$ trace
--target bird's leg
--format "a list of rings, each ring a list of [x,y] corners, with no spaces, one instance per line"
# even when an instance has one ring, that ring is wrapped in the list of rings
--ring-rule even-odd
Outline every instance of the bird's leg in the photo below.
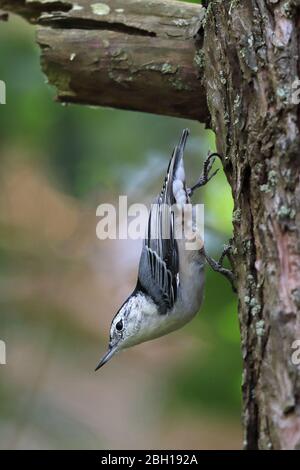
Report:
[[[235,279],[234,275],[232,271],[228,269],[223,267],[223,262],[226,255],[229,260],[230,264],[232,264],[231,259],[231,248],[232,250],[231,239],[229,244],[225,245],[219,261],[217,261],[212,258],[204,251],[204,253],[206,260],[213,270],[223,275],[228,279],[231,284],[233,291],[237,292],[235,285]],[[204,162],[202,172],[199,179],[196,184],[187,190],[190,197],[191,197],[195,189],[199,188],[203,186],[209,182],[217,173],[219,169],[215,170],[211,175],[210,172],[215,161],[215,157],[219,157],[221,160],[221,156],[217,153],[213,153],[208,155]]]
[[[219,169],[215,170],[212,174],[209,174],[214,163],[216,155],[220,158],[221,158],[219,154],[217,153],[211,153],[213,154],[209,154],[205,160],[203,165],[203,169],[200,177],[196,184],[189,188],[188,191],[189,196],[191,197],[195,189],[199,188],[203,186],[215,176],[219,170]]]
[[[224,248],[220,258],[218,262],[212,258],[205,252],[204,252],[206,260],[210,266],[214,271],[218,272],[223,275],[228,279],[231,284],[233,290],[236,294],[237,290],[235,284],[235,279],[234,275],[232,271],[228,269],[223,267],[223,262],[226,255],[230,262],[231,264],[231,251],[232,247],[231,243],[228,245],[224,245]]]

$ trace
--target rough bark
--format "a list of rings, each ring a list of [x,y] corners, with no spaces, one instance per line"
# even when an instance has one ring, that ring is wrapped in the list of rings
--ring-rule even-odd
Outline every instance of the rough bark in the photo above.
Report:
[[[201,26],[204,10],[201,6],[170,0],[139,1],[135,0],[112,0],[100,3],[89,0],[32,1],[18,0],[11,1],[1,0],[0,7],[20,13],[32,22],[37,24],[37,40],[41,47],[43,69],[50,83],[56,86],[58,101],[114,107],[189,118],[205,121],[208,115],[205,92],[200,79],[201,65],[201,56],[197,52],[194,38]]]
[[[207,93],[213,128],[216,133],[218,150],[223,156],[224,168],[234,196],[234,268],[237,278],[239,309],[244,365],[243,390],[245,441],[245,448],[280,449],[300,448],[300,371],[291,361],[293,341],[300,338],[300,234],[299,133],[298,106],[293,103],[294,81],[298,78],[299,28],[299,12],[293,2],[252,0],[228,1],[219,2],[215,0],[210,3],[206,17],[204,46]]]
[[[16,11],[39,24],[38,39],[42,47],[42,60],[50,81],[58,86],[58,96],[61,100],[113,106],[192,118],[202,121],[210,120],[216,134],[218,151],[223,155],[223,166],[232,190],[235,206],[233,217],[234,229],[233,261],[239,297],[239,314],[244,365],[243,386],[245,449],[300,449],[300,370],[291,361],[293,341],[300,339],[300,248],[299,120],[298,106],[294,101],[295,85],[299,72],[299,2],[272,0],[211,0],[204,22],[198,23],[202,8],[174,1],[135,0],[106,2],[111,11],[98,3],[98,14],[92,12],[92,1],[82,0],[75,3],[71,1],[0,1],[0,7]],[[209,113],[204,103],[204,83],[206,88]],[[204,68],[205,81],[198,79]]]

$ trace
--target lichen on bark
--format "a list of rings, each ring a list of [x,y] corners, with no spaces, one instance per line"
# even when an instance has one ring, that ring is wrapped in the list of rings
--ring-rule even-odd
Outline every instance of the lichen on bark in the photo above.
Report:
[[[237,217],[233,217],[235,254],[234,262],[239,298],[239,314],[244,365],[243,392],[245,448],[284,449],[300,447],[300,370],[291,361],[293,340],[300,338],[300,318],[299,305],[292,294],[299,291],[300,284],[299,155],[299,132],[298,105],[292,100],[293,84],[298,77],[299,39],[297,29],[299,13],[294,2],[272,1],[218,1],[212,0],[209,4],[205,22],[205,37],[204,42],[206,87],[212,127],[216,133],[218,150],[223,156],[223,165],[232,190]]]

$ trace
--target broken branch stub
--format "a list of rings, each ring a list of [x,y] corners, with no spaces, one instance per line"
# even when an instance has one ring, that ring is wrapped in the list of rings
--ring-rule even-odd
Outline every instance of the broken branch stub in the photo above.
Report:
[[[111,0],[107,2],[95,2],[88,0],[66,1],[35,1],[15,0],[11,2],[0,0],[0,7],[21,14],[33,23],[37,24],[37,40],[42,50],[41,59],[43,69],[50,83],[56,87],[58,101],[113,107],[194,119],[206,122],[208,118],[205,92],[201,82],[202,61],[198,46],[195,45],[195,36],[200,32],[205,9],[199,5],[185,3],[174,0],[163,1],[159,0]]]

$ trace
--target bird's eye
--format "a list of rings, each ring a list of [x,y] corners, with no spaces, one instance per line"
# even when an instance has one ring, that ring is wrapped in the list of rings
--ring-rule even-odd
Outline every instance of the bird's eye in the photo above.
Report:
[[[116,329],[119,331],[121,331],[123,328],[123,322],[121,319],[116,325]]]

